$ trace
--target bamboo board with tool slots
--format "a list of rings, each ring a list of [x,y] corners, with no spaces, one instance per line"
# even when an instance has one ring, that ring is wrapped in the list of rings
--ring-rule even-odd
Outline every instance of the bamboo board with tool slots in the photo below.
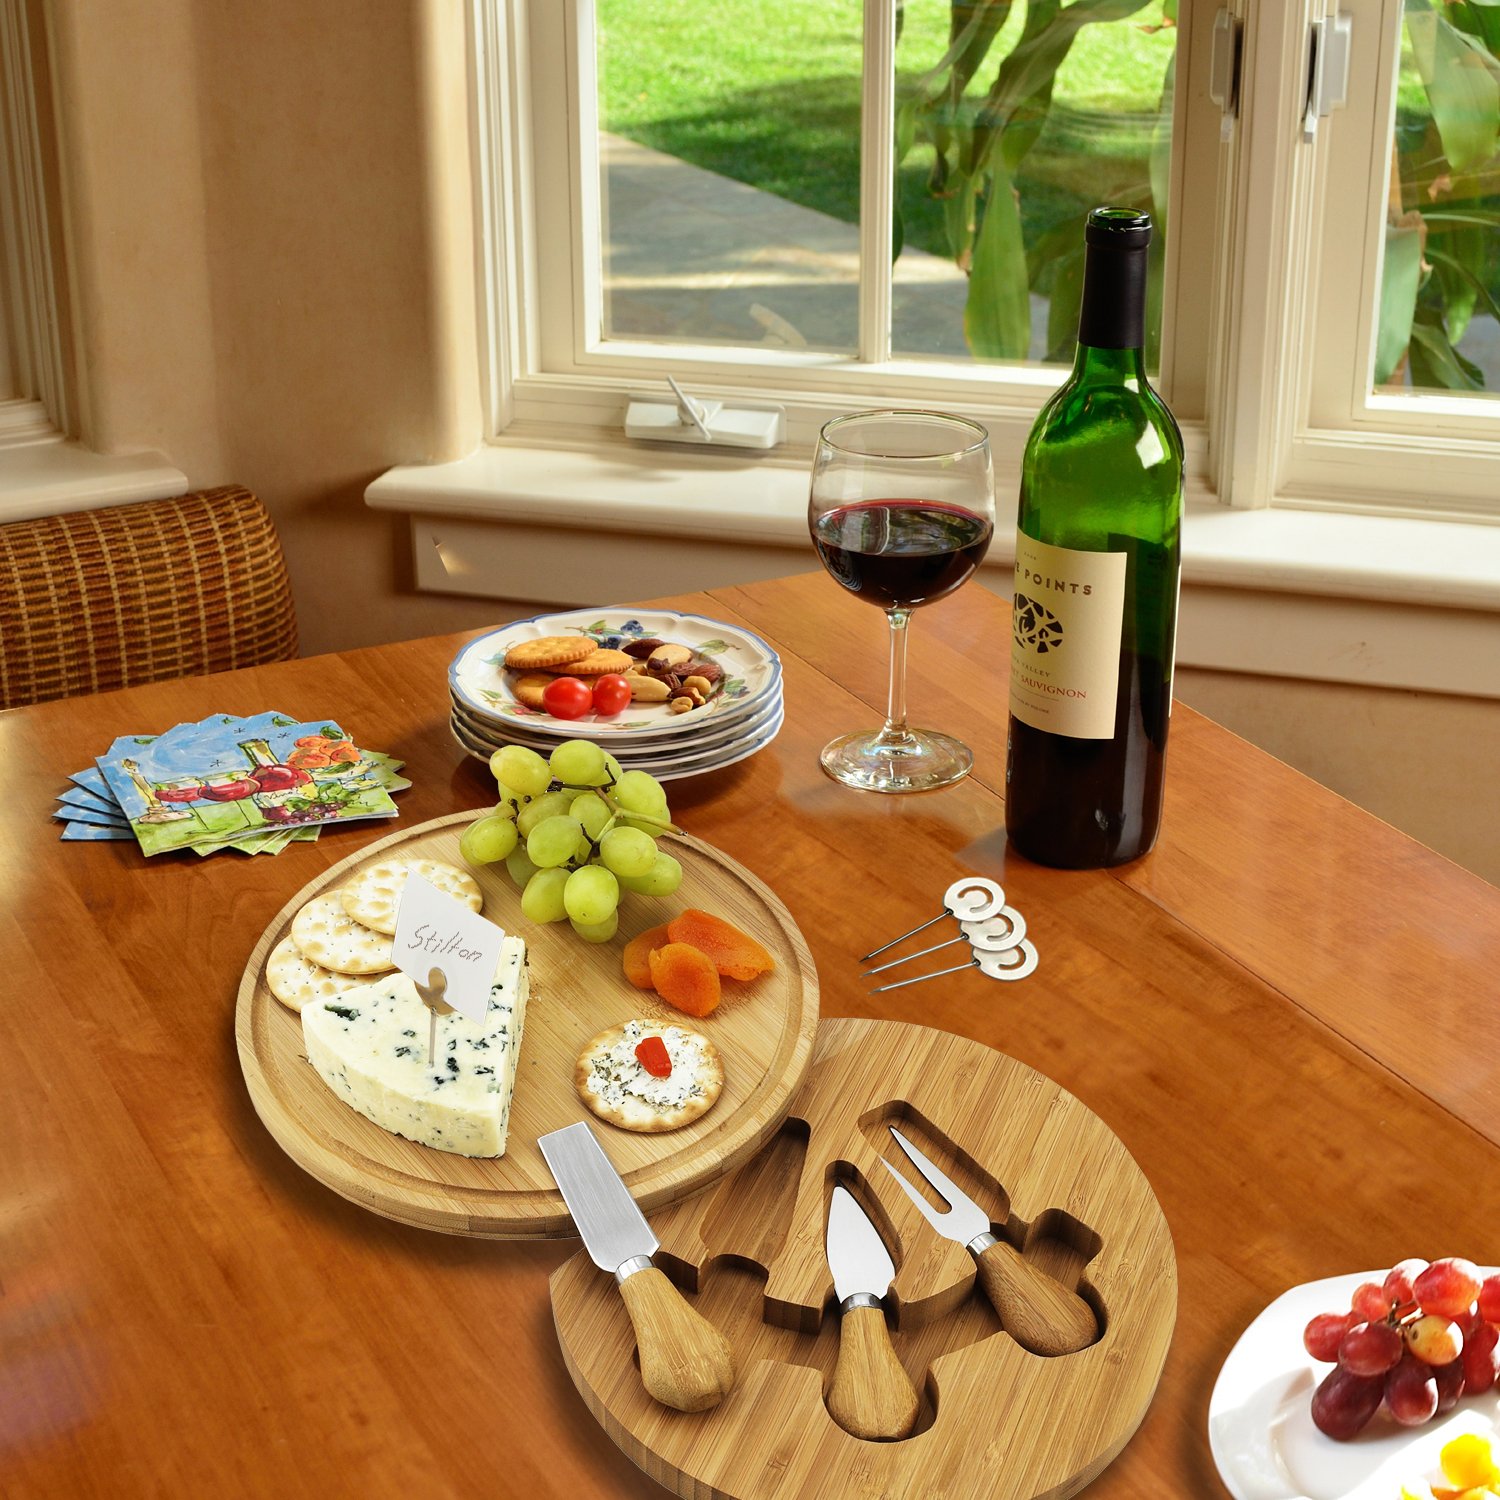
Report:
[[[650,1216],[662,1246],[654,1257],[734,1346],[737,1385],[720,1406],[686,1415],[653,1403],[637,1379],[630,1324],[611,1280],[580,1253],[558,1269],[550,1282],[555,1321],[566,1364],[589,1409],[622,1450],[658,1482],[692,1500],[805,1500],[848,1492],[897,1500],[984,1495],[994,1500],[1055,1500],[1074,1494],[1109,1464],[1139,1425],[1155,1392],[1176,1317],[1176,1266],[1169,1229],[1149,1184],[1118,1138],[1080,1101],[1026,1065],[966,1038],[896,1022],[825,1018],[807,1077],[772,1145],[717,1187]],[[892,1442],[861,1441],[836,1424],[824,1404],[838,1352],[839,1321],[823,1242],[833,1183],[848,1185],[879,1230],[895,1262],[893,1345],[922,1399],[914,1435]],[[991,1215],[997,1233],[1067,1289],[1076,1286],[1099,1319],[1098,1340],[1076,1353],[1047,1358],[1029,1352],[1011,1337],[976,1284],[976,1262],[965,1246],[939,1236],[880,1164],[881,1156],[916,1177],[889,1134],[893,1124]]]
[[[255,1109],[278,1142],[298,1164],[336,1192],[383,1215],[418,1227],[491,1238],[553,1238],[573,1235],[572,1222],[536,1144],[538,1135],[587,1118],[643,1209],[663,1206],[712,1182],[751,1156],[774,1135],[810,1062],[818,1015],[818,981],[807,946],[791,915],[766,886],[736,862],[693,838],[673,836],[666,845],[684,866],[683,884],[671,898],[624,897],[618,935],[607,944],[587,945],[565,923],[541,926],[520,915],[520,894],[501,865],[467,867],[458,850],[463,827],[481,813],[467,811],[410,828],[368,845],[305,886],[270,923],[250,954],[239,989],[235,1029],[241,1065]],[[266,958],[306,901],[342,886],[363,867],[382,860],[423,857],[469,868],[484,895],[484,915],[527,941],[532,991],[526,1014],[506,1155],[495,1159],[474,1159],[431,1149],[381,1129],[339,1099],[305,1059],[300,1019],[274,999],[265,983]],[[575,1060],[600,1030],[633,1017],[688,1026],[708,1036],[720,1050],[725,1068],[724,1093],[701,1120],[656,1136],[615,1129],[588,1115],[573,1086]],[[628,938],[692,905],[733,921],[771,951],[776,969],[746,984],[727,981],[719,1008],[704,1019],[686,1016],[627,982],[621,968],[621,949]]]

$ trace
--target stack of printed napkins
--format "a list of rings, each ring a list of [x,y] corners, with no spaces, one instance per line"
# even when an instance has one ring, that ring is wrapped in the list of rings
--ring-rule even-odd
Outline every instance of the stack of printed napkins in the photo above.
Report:
[[[220,713],[161,733],[122,736],[89,768],[68,777],[74,785],[60,795],[54,817],[63,822],[63,840],[137,839],[145,856],[187,848],[202,856],[228,847],[243,853],[278,853],[290,843],[316,839],[322,826],[359,819],[396,817],[398,812],[390,794],[411,784],[397,774],[404,762],[356,746],[333,720],[302,721],[284,714],[269,712],[245,718]]]

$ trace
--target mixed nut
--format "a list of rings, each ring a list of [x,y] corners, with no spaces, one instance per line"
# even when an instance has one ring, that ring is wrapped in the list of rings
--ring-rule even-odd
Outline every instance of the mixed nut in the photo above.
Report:
[[[651,637],[624,642],[620,648],[637,662],[624,673],[633,701],[667,704],[671,713],[682,714],[702,706],[722,687],[724,675],[721,666],[709,660],[696,657],[688,646]]]

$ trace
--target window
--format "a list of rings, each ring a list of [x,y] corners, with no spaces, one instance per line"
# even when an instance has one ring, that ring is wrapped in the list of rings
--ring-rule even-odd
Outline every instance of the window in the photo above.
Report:
[[[1192,78],[1207,67],[1208,28],[1193,28],[1172,0],[1084,0],[1083,5],[969,5],[955,35],[949,0],[822,0],[729,0],[711,8],[675,0],[583,0],[496,8],[478,4],[482,93],[508,103],[487,137],[492,156],[518,150],[521,175],[488,171],[491,244],[518,227],[523,253],[503,278],[496,427],[556,422],[619,430],[621,393],[658,387],[669,371],[698,391],[784,402],[792,445],[803,445],[833,412],[897,399],[971,409],[1017,454],[1032,418],[1069,363],[1081,265],[1081,209],[1120,198],[1153,209],[1166,228],[1153,304],[1209,306],[1218,158],[1218,112]],[[1160,377],[1190,432],[1202,414],[1208,341],[1202,322],[1169,316]],[[507,22],[511,69],[498,72]]]
[[[951,407],[987,421],[1000,463],[1013,460],[1069,349],[1080,208],[1098,197],[1141,203],[1165,219],[1159,380],[1185,428],[1191,487],[1238,507],[1278,505],[1500,518],[1500,247],[1500,10],[1479,0],[1227,0],[903,0],[728,0],[710,8],[680,0],[475,0],[492,293],[492,431],[512,437],[564,432],[584,441],[618,434],[624,401],[674,374],[699,393],[783,402],[788,411],[789,457],[800,463],[817,425],[833,412],[897,400]],[[1319,25],[1327,65],[1333,24],[1351,23],[1347,100],[1322,115],[1307,86]],[[1231,19],[1238,23],[1237,119],[1217,102]],[[988,157],[977,142],[998,117],[1006,144]]]
[[[34,442],[68,430],[69,404],[54,251],[53,207],[47,189],[54,175],[50,156],[49,115],[42,20],[36,0],[0,0],[0,199],[0,446]]]
[[[1500,62],[1500,20],[1467,0],[1440,6],[1420,0],[1364,0],[1346,7],[1354,25],[1349,106],[1331,119],[1327,147],[1311,186],[1310,212],[1320,268],[1307,324],[1312,349],[1289,449],[1286,485],[1313,498],[1388,506],[1415,513],[1500,515],[1500,405],[1490,393],[1500,389],[1493,309],[1500,286]],[[1360,275],[1338,274],[1338,257],[1356,261]]]

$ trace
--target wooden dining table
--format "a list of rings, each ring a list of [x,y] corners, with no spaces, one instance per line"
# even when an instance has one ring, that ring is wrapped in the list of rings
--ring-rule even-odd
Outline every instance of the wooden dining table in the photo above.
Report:
[[[1210,1453],[1206,1413],[1216,1374],[1247,1324],[1286,1288],[1317,1278],[1390,1266],[1410,1255],[1500,1260],[1500,892],[1180,703],[1171,723],[1164,830],[1153,854],[1114,871],[1066,872],[1033,865],[1007,849],[1004,827],[1008,604],[974,584],[913,618],[910,658],[912,718],[961,736],[974,750],[973,774],[952,788],[908,798],[853,791],[823,776],[817,752],[832,735],[879,722],[886,692],[885,620],[814,573],[663,601],[752,630],[774,644],[784,663],[786,722],[775,742],[739,765],[670,785],[674,817],[767,883],[792,913],[816,960],[823,1016],[908,1020],[973,1038],[1055,1079],[1105,1122],[1143,1170],[1172,1230],[1178,1279],[1176,1327],[1155,1399],[1125,1450],[1086,1490],[1103,1500],[1209,1500],[1225,1493]],[[553,1327],[547,1282],[577,1241],[510,1242],[431,1233],[368,1212],[306,1175],[274,1141],[252,1107],[235,1046],[235,997],[252,944],[303,884],[389,827],[353,824],[272,858],[181,853],[144,859],[132,843],[61,843],[48,804],[119,733],[158,731],[212,712],[335,715],[358,743],[403,757],[413,786],[397,796],[402,825],[493,802],[491,774],[449,737],[445,668],[467,637],[446,635],[52,703],[1,713],[0,1052],[0,1495],[49,1496],[648,1497],[665,1493],[605,1437],[571,1383]],[[997,878],[1026,919],[1041,961],[1024,983],[997,984],[972,971],[876,996],[856,957],[935,913],[951,880],[968,872]]]

